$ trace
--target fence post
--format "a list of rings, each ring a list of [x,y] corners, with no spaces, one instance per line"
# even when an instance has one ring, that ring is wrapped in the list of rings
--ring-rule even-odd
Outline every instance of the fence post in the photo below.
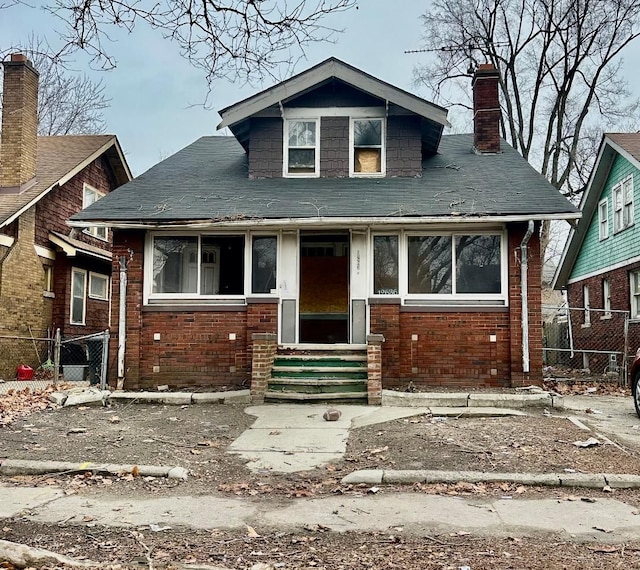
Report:
[[[100,389],[105,391],[107,384],[108,363],[109,349],[109,345],[110,335],[109,330],[105,330],[103,337],[102,357],[101,364],[101,370]]]
[[[54,341],[54,367],[53,382],[54,388],[57,388],[58,381],[60,369],[60,361],[61,339],[61,335],[59,327],[56,331]]]

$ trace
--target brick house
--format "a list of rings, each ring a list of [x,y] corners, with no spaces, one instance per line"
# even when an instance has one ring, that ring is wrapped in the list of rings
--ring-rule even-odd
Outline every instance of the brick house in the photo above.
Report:
[[[630,318],[628,326],[628,353],[634,353],[640,344],[640,226],[635,223],[635,205],[640,198],[640,133],[608,133],[603,135],[596,161],[580,205],[583,215],[580,221],[569,235],[553,284],[556,289],[566,288],[569,307],[583,309],[572,313],[572,328],[575,345],[593,349],[598,348],[609,354],[589,354],[582,362],[574,361],[574,365],[587,368],[599,373],[605,372],[610,365],[609,355],[617,354],[618,358],[624,354],[624,316],[620,312],[625,310]]]
[[[174,387],[224,387],[250,383],[255,400],[351,398],[379,402],[382,388],[445,386],[459,387],[514,386],[541,382],[541,337],[539,225],[543,219],[577,219],[580,213],[499,136],[498,72],[484,65],[474,74],[475,134],[443,136],[448,111],[331,57],[319,65],[223,110],[219,128],[229,127],[233,135],[201,138],[71,219],[73,227],[109,226],[114,233],[114,289],[112,322],[119,338],[118,376],[129,389],[167,384]]]
[[[106,329],[109,325],[112,233],[102,228],[71,229],[65,222],[69,217],[132,178],[116,136],[111,135],[37,136],[38,73],[21,53],[4,62],[4,83],[0,148],[0,335],[33,336],[40,337],[58,327],[64,335],[86,334]]]

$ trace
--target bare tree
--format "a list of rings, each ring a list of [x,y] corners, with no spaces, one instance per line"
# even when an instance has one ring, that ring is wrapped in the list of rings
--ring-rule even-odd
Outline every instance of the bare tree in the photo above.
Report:
[[[17,46],[0,51],[0,60],[11,52],[20,52],[25,54],[39,73],[38,124],[38,133],[44,136],[78,134],[97,134],[105,131],[105,123],[103,112],[110,104],[105,95],[105,87],[102,80],[95,82],[83,74],[74,74],[61,60],[51,56],[51,48],[41,39],[32,37],[25,46]],[[0,92],[3,90],[0,76]]]
[[[618,128],[631,117],[637,116],[640,101],[631,99],[628,84],[621,75],[622,51],[640,34],[640,2],[628,0],[434,0],[431,10],[423,16],[425,48],[436,53],[434,63],[416,69],[415,79],[432,89],[437,99],[470,108],[470,103],[461,93],[468,93],[469,75],[478,63],[492,62],[500,73],[500,90],[503,109],[502,135],[560,191],[569,198],[577,197],[583,191],[595,157],[592,147],[599,142],[602,131]],[[549,224],[543,224],[542,249],[544,254],[549,237]],[[464,91],[459,90],[461,79],[465,82]]]
[[[90,54],[97,65],[104,68],[115,67],[115,62],[108,50],[109,32],[116,27],[131,32],[137,24],[142,23],[160,31],[164,37],[177,43],[182,53],[195,66],[204,69],[210,82],[217,77],[252,79],[271,74],[283,64],[294,64],[294,54],[312,42],[331,39],[337,30],[324,26],[324,16],[354,7],[356,0],[295,0],[291,2],[275,0],[104,0],[97,2],[90,0],[51,0],[45,7],[61,19],[65,27],[62,33],[64,44],[63,53],[78,48]]]

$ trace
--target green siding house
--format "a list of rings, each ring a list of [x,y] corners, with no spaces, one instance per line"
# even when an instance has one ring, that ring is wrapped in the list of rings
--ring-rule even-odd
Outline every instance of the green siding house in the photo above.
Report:
[[[584,310],[572,316],[573,333],[587,345],[593,340],[618,335],[620,339],[606,338],[607,346],[624,348],[624,327],[611,327],[612,311],[628,311],[631,321],[640,320],[640,220],[637,213],[640,197],[640,133],[611,133],[604,135],[594,167],[580,206],[583,216],[570,234],[554,282],[555,289],[566,288],[570,307]],[[629,351],[633,352],[640,339],[634,338],[634,327],[631,327],[629,339]],[[606,366],[605,359],[601,358],[601,369]]]

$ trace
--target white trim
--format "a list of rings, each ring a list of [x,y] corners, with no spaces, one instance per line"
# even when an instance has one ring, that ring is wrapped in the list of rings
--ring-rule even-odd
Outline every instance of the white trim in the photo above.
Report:
[[[100,249],[100,248],[86,244],[86,247],[76,247],[60,237],[52,233],[50,233],[48,237],[51,242],[58,247],[60,247],[65,255],[72,257],[76,256],[79,253],[106,261],[111,262],[112,260],[112,256],[110,252],[106,251],[102,252],[94,251]]]
[[[284,118],[288,120],[297,119],[304,119],[310,117],[340,117],[363,118],[377,118],[384,117],[386,113],[385,107],[382,106],[378,107],[344,107],[302,108],[298,107],[292,108],[284,108],[282,113]]]
[[[110,296],[110,277],[107,275],[95,272],[89,271],[89,279],[87,291],[88,291],[88,297],[95,300],[108,301]],[[105,295],[104,297],[92,294],[91,289],[92,289],[91,285],[94,278],[104,279],[106,283],[105,291]]]
[[[0,246],[11,247],[12,247],[15,241],[15,238],[2,234],[0,234]]]
[[[86,309],[87,287],[87,271],[72,266],[71,273],[71,285],[69,321],[73,325],[86,325]],[[83,274],[83,293],[82,300],[83,304],[82,315],[82,321],[74,321],[73,316],[74,300],[80,297],[74,297],[74,273]]]
[[[82,208],[84,209],[95,203],[104,197],[106,193],[87,183],[88,182],[83,182],[82,198],[83,202]],[[95,238],[108,243],[108,227],[104,226],[92,226],[83,230],[83,232]],[[87,193],[93,194],[93,201],[87,205]],[[98,230],[104,230],[104,236],[98,234]]]
[[[338,229],[364,229],[375,224],[386,225],[399,228],[409,226],[432,225],[448,226],[455,225],[471,225],[487,223],[506,223],[527,221],[531,219],[536,221],[553,220],[578,220],[582,214],[578,212],[572,213],[514,215],[474,216],[429,216],[412,218],[390,217],[332,217],[261,219],[250,219],[251,228],[257,227],[273,229],[295,228],[308,226]],[[185,231],[209,230],[214,232],[218,231],[245,228],[249,222],[245,220],[212,223],[211,221],[185,221],[179,226]],[[119,229],[131,229],[176,230],[176,223],[140,222],[127,222],[109,221],[109,227]],[[73,221],[68,221],[68,226],[81,228],[90,227],[97,222]]]
[[[358,117],[350,117],[349,126],[349,176],[356,178],[369,178],[384,177],[386,174],[386,149],[387,145],[386,134],[387,130],[386,125],[386,119],[384,114],[380,116]],[[354,143],[354,122],[364,120],[379,120],[381,123],[381,137],[380,152],[381,168],[380,172],[355,172],[354,167],[355,152]],[[378,148],[376,146],[371,148]]]
[[[283,178],[318,178],[320,175],[320,135],[321,121],[318,116],[307,116],[294,119],[285,119],[283,126]],[[313,147],[309,146],[297,146],[292,148],[299,149],[314,149],[314,158],[315,164],[313,173],[303,173],[289,172],[289,125],[294,122],[311,122],[315,123],[315,144]]]
[[[603,198],[598,204],[598,231],[599,241],[603,241],[609,237],[609,231],[608,208],[608,198]],[[601,215],[601,211],[604,204],[605,214],[604,219]],[[604,231],[601,230],[604,228]]]
[[[131,173],[115,136],[113,136],[110,140],[71,170],[57,181],[47,188],[3,222],[0,223],[0,228],[8,225],[29,209],[57,186],[61,186],[67,182],[86,167],[108,150],[111,146],[115,145],[116,149],[124,167],[126,173],[130,181],[132,177]]]
[[[599,269],[589,273],[568,280],[566,284],[574,284],[586,279],[606,273],[614,270],[619,269],[637,262],[640,262],[640,255],[627,259],[605,268]]]
[[[54,260],[56,259],[56,255],[55,251],[49,249],[38,245],[34,245],[34,248],[38,256],[47,259]]]

